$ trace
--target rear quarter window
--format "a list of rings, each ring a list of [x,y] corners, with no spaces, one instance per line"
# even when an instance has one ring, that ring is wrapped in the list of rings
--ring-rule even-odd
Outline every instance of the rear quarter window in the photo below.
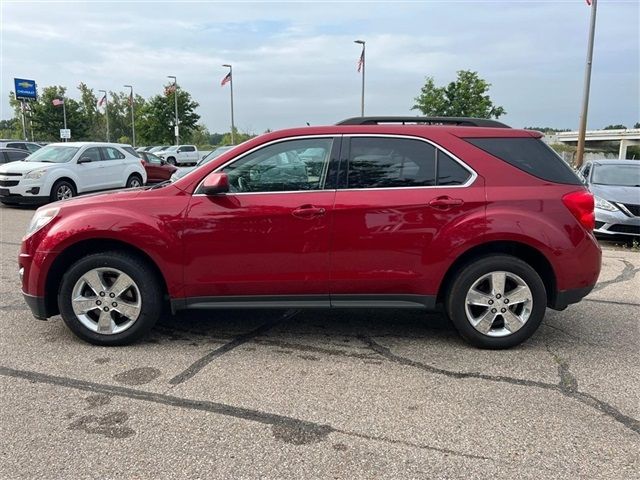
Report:
[[[540,140],[535,138],[466,138],[465,140],[473,145],[523,171],[541,179],[556,183],[576,185],[582,185],[581,181],[575,172],[549,147]]]

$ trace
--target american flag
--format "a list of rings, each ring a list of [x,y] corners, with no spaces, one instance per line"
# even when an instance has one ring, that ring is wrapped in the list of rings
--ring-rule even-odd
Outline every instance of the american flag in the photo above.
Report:
[[[587,5],[590,6],[592,5],[592,1],[590,0],[586,0]]]
[[[361,72],[361,70],[364,64],[365,60],[364,53],[364,48],[359,59],[357,63],[357,72]]]
[[[227,83],[228,83],[232,80],[232,76],[230,71],[222,80],[221,82],[221,86],[223,86]]]
[[[106,104],[107,100],[107,96],[106,94],[98,101],[97,106],[100,107],[101,107]]]
[[[176,91],[176,86],[177,85],[173,84],[166,87],[165,88],[165,95],[167,96]]]
[[[57,99],[57,98],[52,100],[52,104],[55,106],[59,106],[64,104],[64,100],[62,99]]]

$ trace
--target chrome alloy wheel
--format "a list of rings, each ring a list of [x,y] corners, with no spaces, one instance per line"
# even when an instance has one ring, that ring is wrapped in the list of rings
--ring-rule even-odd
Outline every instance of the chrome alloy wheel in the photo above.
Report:
[[[61,200],[68,199],[73,197],[73,191],[69,185],[63,184],[57,188],[56,193],[56,198],[57,200]]]
[[[132,326],[140,315],[142,304],[140,290],[131,277],[118,269],[105,267],[92,269],[81,276],[75,284],[73,289],[71,303],[73,311],[81,323],[90,330],[97,333],[107,335],[117,334],[126,330]]]
[[[137,177],[133,177],[129,183],[129,187],[132,188],[136,188],[141,186],[141,182]]]
[[[510,335],[521,329],[528,320],[531,315],[533,307],[533,296],[529,287],[522,278],[513,273],[504,271],[496,271],[485,274],[474,283],[466,294],[465,309],[467,319],[476,330],[485,335],[492,337],[502,337]]]

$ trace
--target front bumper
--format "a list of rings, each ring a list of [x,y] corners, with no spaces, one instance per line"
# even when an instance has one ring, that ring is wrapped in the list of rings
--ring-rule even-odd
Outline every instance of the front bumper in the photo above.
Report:
[[[47,311],[45,299],[44,297],[34,296],[23,292],[23,296],[34,317],[40,320],[47,320],[49,316]]]
[[[18,185],[6,186],[0,186],[0,199],[3,203],[20,204],[39,204],[48,202],[49,198],[45,190],[45,185],[40,181],[36,181],[20,179]]]
[[[596,222],[595,234],[610,235],[625,235],[640,236],[640,217],[631,216],[631,217],[619,210],[613,212],[596,208],[595,212]]]

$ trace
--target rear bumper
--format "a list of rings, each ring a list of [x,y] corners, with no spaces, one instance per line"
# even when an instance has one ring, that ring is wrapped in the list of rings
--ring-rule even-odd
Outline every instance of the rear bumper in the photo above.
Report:
[[[34,317],[40,320],[46,320],[49,316],[46,307],[45,297],[34,296],[23,292],[23,296]]]
[[[555,297],[549,305],[549,307],[555,310],[564,310],[568,305],[580,302],[580,301],[592,291],[595,286],[595,284],[588,287],[573,289],[562,291],[556,292]]]

